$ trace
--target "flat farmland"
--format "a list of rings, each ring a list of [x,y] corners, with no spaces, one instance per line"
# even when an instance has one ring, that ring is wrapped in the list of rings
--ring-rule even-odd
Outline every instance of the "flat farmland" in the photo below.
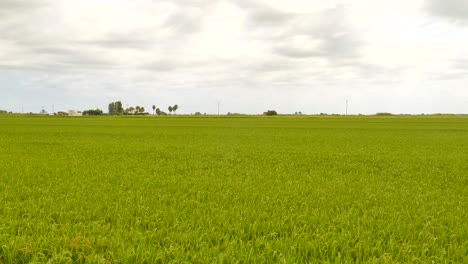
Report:
[[[171,262],[210,263],[216,262],[237,263],[396,263],[468,263],[468,118],[464,117],[116,117],[60,117],[0,116],[0,263],[162,263]]]

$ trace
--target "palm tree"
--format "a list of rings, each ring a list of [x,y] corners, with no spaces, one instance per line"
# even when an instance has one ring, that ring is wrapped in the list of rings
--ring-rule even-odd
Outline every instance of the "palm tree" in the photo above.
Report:
[[[153,114],[155,114],[155,112],[156,106],[154,104],[152,107],[153,110]]]
[[[170,107],[169,105],[168,110],[170,114],[173,110],[173,107],[171,106]]]
[[[177,104],[172,107],[175,114],[176,114],[176,110],[178,109],[178,105]]]

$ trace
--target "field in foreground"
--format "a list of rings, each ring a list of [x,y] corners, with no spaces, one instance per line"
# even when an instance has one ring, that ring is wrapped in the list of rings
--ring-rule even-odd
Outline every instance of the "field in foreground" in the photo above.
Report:
[[[369,262],[384,263],[403,262],[468,263],[468,118],[389,117],[385,118],[259,117],[179,117],[157,118],[103,117],[95,118],[23,117],[0,116],[0,263],[48,262],[55,263],[79,262],[106,263],[204,262],[290,263],[313,262]]]

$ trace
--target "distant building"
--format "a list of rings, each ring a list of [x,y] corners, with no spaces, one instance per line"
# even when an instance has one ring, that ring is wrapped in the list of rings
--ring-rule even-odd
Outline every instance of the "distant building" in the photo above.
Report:
[[[126,112],[128,114],[133,115],[137,113],[137,110],[135,109],[127,109]]]
[[[69,110],[68,113],[69,116],[82,116],[82,112],[81,111],[73,110]]]

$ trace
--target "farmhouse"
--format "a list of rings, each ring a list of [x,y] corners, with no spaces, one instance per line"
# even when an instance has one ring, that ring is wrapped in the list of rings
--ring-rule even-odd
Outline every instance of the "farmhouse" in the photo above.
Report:
[[[82,112],[77,110],[69,110],[68,113],[69,116],[82,116]]]

